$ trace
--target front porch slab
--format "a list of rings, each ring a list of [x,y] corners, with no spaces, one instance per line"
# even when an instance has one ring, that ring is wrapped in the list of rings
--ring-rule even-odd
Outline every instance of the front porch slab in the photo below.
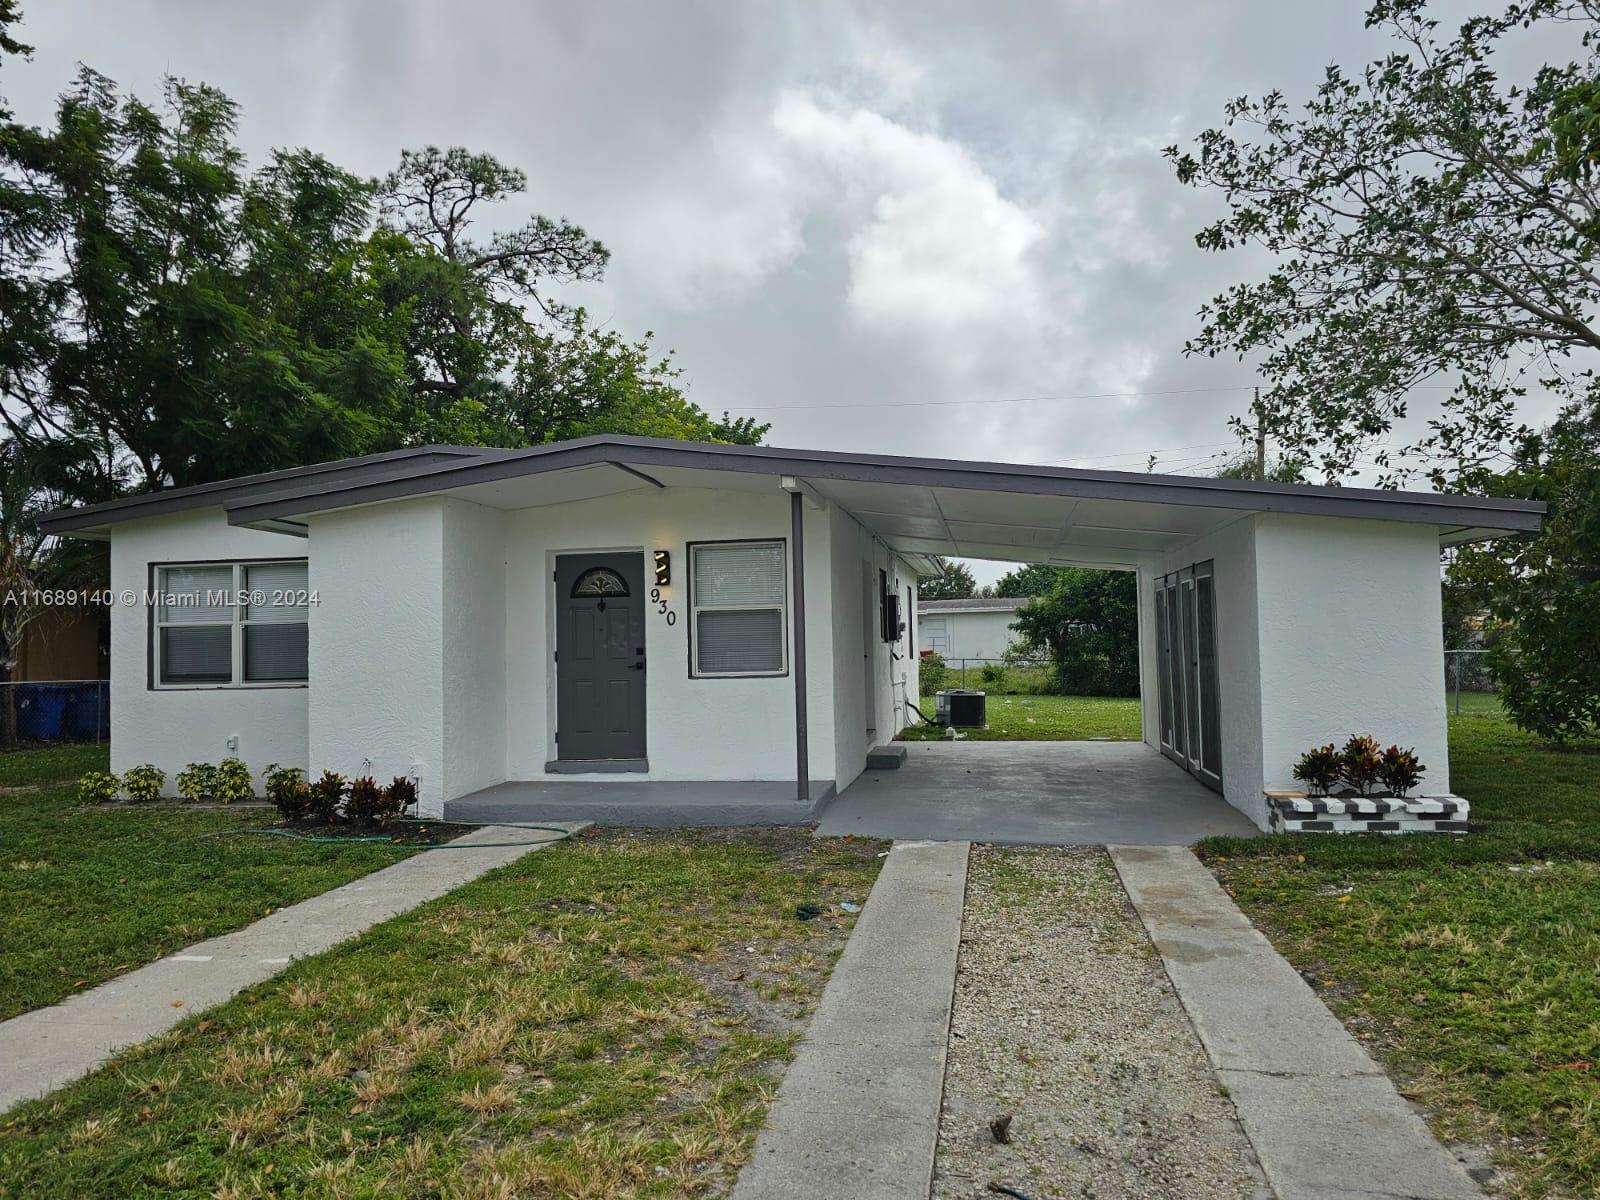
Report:
[[[832,781],[812,781],[809,800],[800,800],[792,781],[649,781],[621,779],[613,780],[564,780],[508,781],[444,803],[444,820],[466,823],[569,821],[588,821],[602,825],[666,828],[674,827],[802,824],[814,820],[819,810],[835,793]]]

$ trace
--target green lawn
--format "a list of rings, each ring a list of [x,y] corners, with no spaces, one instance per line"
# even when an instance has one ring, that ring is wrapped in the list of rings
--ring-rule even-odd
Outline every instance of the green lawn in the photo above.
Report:
[[[1140,701],[1136,698],[1118,698],[1041,695],[989,695],[986,701],[987,729],[959,729],[960,736],[973,740],[1083,740],[1092,739],[1137,740],[1142,736]],[[940,740],[947,736],[943,728],[918,724],[901,731],[898,740]],[[935,709],[934,696],[924,696],[918,704],[931,720]]]
[[[107,770],[109,748],[103,744],[66,744],[35,749],[0,752],[0,788],[26,787],[42,783],[72,780],[91,770]]]
[[[327,890],[409,855],[413,848],[382,844],[318,845],[236,833],[241,827],[269,824],[277,815],[270,810],[90,809],[77,805],[74,780],[85,770],[106,768],[105,747],[74,746],[0,753],[0,979],[0,1019],[47,1004],[200,939],[235,929],[275,909]]]
[[[1472,804],[1477,831],[1463,838],[1352,836],[1210,840],[1199,847],[1227,888],[1345,1021],[1392,1070],[1408,1095],[1428,1106],[1442,1137],[1490,1142],[1512,1197],[1600,1195],[1600,747],[1547,749],[1484,706],[1451,719],[1452,783]]]
[[[101,1072],[0,1119],[0,1198],[77,1200],[90,1196],[214,1196],[683,1197],[725,1193],[763,1118],[766,1103],[853,921],[838,903],[863,902],[880,865],[881,842],[814,840],[803,830],[606,833],[541,850],[328,953],[297,962],[282,975],[130,1052]],[[801,920],[802,904],[822,910]]]

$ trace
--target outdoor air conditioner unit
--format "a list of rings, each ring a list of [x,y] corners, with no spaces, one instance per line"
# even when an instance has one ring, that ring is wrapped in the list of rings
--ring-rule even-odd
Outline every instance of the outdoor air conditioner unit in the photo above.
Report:
[[[980,728],[986,726],[986,693],[980,690],[962,689],[946,689],[936,693],[936,723],[949,727]]]

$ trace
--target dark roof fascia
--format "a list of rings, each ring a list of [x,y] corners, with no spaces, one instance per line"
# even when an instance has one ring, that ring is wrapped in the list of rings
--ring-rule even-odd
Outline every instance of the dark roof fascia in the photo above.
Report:
[[[125,497],[89,505],[57,509],[39,518],[42,531],[53,534],[65,533],[154,516],[225,504],[230,496],[245,490],[263,496],[292,490],[303,485],[306,480],[336,475],[340,477],[383,470],[400,471],[422,464],[453,463],[465,458],[479,458],[507,451],[452,446],[434,445],[392,451]]]
[[[1183,505],[1233,510],[1376,519],[1517,531],[1537,531],[1546,506],[1539,502],[1500,498],[1318,486],[909,457],[683,442],[603,435],[498,455],[480,460],[421,465],[379,479],[315,477],[271,494],[242,494],[226,502],[230,521],[236,524],[388,500],[510,478],[603,463],[795,476],[806,478]]]

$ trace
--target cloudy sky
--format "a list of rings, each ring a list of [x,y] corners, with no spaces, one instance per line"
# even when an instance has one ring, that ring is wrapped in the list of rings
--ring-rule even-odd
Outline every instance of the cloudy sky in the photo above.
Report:
[[[630,335],[650,330],[677,354],[698,404],[772,421],[771,444],[1142,469],[1153,451],[1162,470],[1201,471],[1235,447],[1224,421],[1242,407],[1253,379],[1248,364],[1186,360],[1181,352],[1203,300],[1261,267],[1247,255],[1207,256],[1191,240],[1218,201],[1178,186],[1159,150],[1218,121],[1226,98],[1273,88],[1306,97],[1330,61],[1356,66],[1384,52],[1383,39],[1362,29],[1363,3],[1267,0],[1069,0],[981,5],[944,0],[867,4],[812,0],[783,4],[281,0],[254,4],[191,0],[24,0],[23,39],[37,46],[33,61],[9,71],[3,88],[22,116],[43,122],[79,60],[152,97],[164,72],[219,85],[243,106],[241,141],[254,156],[277,145],[307,145],[364,174],[387,171],[403,147],[458,144],[493,153],[529,174],[526,204],[502,206],[506,224],[533,210],[576,219],[614,251],[608,279],[583,297],[598,317]]]

